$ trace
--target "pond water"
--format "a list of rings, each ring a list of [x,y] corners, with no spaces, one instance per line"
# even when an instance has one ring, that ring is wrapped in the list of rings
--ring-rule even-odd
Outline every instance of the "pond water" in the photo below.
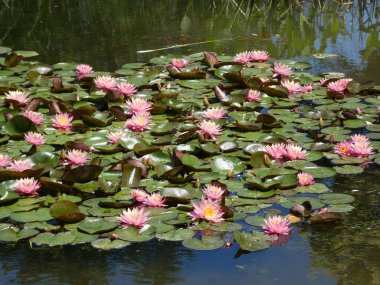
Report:
[[[37,50],[40,54],[39,60],[50,64],[63,61],[71,61],[87,63],[99,70],[114,70],[129,62],[143,62],[157,55],[170,53],[187,54],[206,50],[229,54],[255,49],[266,49],[275,58],[294,58],[312,63],[314,73],[329,71],[343,72],[361,82],[371,80],[380,85],[380,41],[379,37],[380,1],[354,1],[350,4],[340,4],[334,1],[308,1],[302,5],[292,1],[221,1],[202,0],[192,1],[158,0],[144,1],[109,1],[91,0],[71,1],[3,0],[0,5],[0,45],[20,50]],[[70,247],[46,249],[31,249],[27,244],[13,245],[1,245],[0,256],[0,284],[211,284],[380,284],[380,168],[371,165],[363,174],[340,176],[324,181],[335,192],[352,194],[356,199],[354,203],[355,209],[346,215],[343,222],[316,227],[298,224],[287,243],[272,247],[267,250],[238,256],[238,245],[209,252],[192,251],[185,248],[179,243],[154,241],[142,244],[134,244],[121,250],[101,252],[89,247]],[[332,53],[338,56],[320,60],[313,55],[318,53]],[[143,53],[141,51],[160,49],[178,45],[185,46]]]

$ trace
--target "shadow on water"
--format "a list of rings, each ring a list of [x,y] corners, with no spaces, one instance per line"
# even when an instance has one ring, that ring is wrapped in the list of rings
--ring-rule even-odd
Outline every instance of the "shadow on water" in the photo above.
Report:
[[[143,1],[57,0],[46,1],[32,0],[1,0],[0,5],[0,44],[22,50],[37,50],[41,55],[38,59],[49,64],[64,61],[73,61],[91,64],[100,70],[115,70],[127,62],[146,61],[155,56],[168,53],[180,53],[187,54],[207,50],[230,54],[252,49],[267,49],[274,58],[294,58],[311,62],[316,73],[330,71],[344,72],[360,81],[372,80],[380,85],[379,1],[355,1],[351,4],[342,4],[337,1],[277,1],[147,0]],[[350,193],[356,197],[355,209],[345,216],[344,222],[323,227],[297,226],[287,244],[235,258],[236,246],[211,252],[197,252],[186,249],[180,243],[154,242],[133,245],[121,250],[106,252],[100,252],[91,248],[70,247],[46,249],[30,249],[28,245],[0,246],[0,284],[11,284],[211,284],[380,284],[380,259],[378,255],[380,247],[380,203],[379,168],[372,167],[363,174],[337,177],[333,182],[334,192]],[[147,53],[136,53],[138,51],[199,42],[212,42]],[[337,57],[326,59],[315,59],[314,53],[335,53]]]

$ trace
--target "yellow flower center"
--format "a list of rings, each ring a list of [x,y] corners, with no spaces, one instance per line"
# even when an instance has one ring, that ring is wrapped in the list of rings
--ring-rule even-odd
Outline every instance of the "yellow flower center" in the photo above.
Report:
[[[136,123],[139,124],[145,124],[145,119],[141,117],[139,117],[136,119]]]
[[[214,208],[213,207],[208,205],[208,206],[205,207],[204,211],[204,215],[205,219],[210,219],[214,217],[216,213]]]
[[[66,117],[60,117],[58,120],[59,123],[62,124],[66,124],[68,120],[67,119]]]
[[[341,151],[339,152],[346,153],[348,152],[348,147],[344,145],[343,145],[341,146],[340,146],[339,150]]]

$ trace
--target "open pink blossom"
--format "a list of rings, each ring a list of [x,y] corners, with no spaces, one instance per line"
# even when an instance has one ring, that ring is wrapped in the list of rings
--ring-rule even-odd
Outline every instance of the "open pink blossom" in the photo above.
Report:
[[[300,92],[301,93],[308,93],[312,91],[313,87],[312,83],[309,83],[309,84],[302,86],[301,85]]]
[[[325,84],[329,79],[330,78],[321,78],[319,81],[319,82],[321,86]]]
[[[0,167],[6,167],[10,165],[11,161],[11,157],[5,154],[0,154]]]
[[[352,141],[351,146],[351,155],[355,156],[360,158],[368,156],[374,153],[369,141]]]
[[[149,207],[164,207],[168,205],[165,205],[165,198],[160,195],[160,193],[154,193],[150,195],[148,195],[147,194],[146,199],[142,202]]]
[[[87,152],[80,150],[76,149],[74,149],[72,150],[67,152],[66,160],[64,164],[67,165],[84,165],[89,159]]]
[[[126,121],[125,126],[127,128],[135,132],[141,132],[149,128],[149,126],[148,126],[150,122],[151,116],[149,113],[135,113],[131,118]]]
[[[327,85],[328,90],[331,91],[339,93],[342,93],[347,89],[348,85],[352,80],[351,78],[345,78],[341,79],[331,82]]]
[[[39,112],[30,111],[26,110],[21,113],[23,116],[27,118],[31,121],[36,125],[38,126],[42,124],[44,120],[43,114]]]
[[[248,92],[247,96],[246,98],[248,102],[259,102],[260,100],[260,92],[256,90],[250,89]]]
[[[276,160],[281,160],[286,152],[286,148],[285,144],[281,143],[276,143],[278,144],[274,144],[265,146],[265,152],[266,152],[270,155]]]
[[[224,190],[222,187],[212,184],[210,184],[203,188],[203,191],[205,195],[206,195],[208,199],[213,200],[220,200],[224,194],[225,191]]]
[[[292,75],[292,71],[290,67],[284,64],[280,63],[275,63],[273,68],[272,71],[274,73],[273,77],[281,76],[282,78],[291,76]]]
[[[109,142],[113,144],[118,142],[118,141],[126,136],[126,133],[122,131],[112,131],[114,132],[110,132],[107,134],[107,138]]]
[[[221,107],[211,107],[213,108],[209,108],[205,111],[204,111],[202,115],[204,119],[209,120],[215,120],[222,119],[228,113]]]
[[[268,234],[288,235],[292,229],[288,226],[290,225],[290,221],[288,219],[278,215],[274,215],[276,216],[269,217],[268,219],[264,219],[264,225],[261,226],[265,233]]]
[[[204,197],[201,198],[201,202],[200,204],[192,203],[194,207],[194,211],[188,213],[188,215],[192,217],[193,220],[200,219],[202,219],[215,223],[221,222],[225,219],[221,216],[223,216],[223,212],[220,206],[217,201],[215,201],[209,200]]]
[[[68,113],[59,113],[55,115],[56,116],[52,119],[52,123],[53,127],[59,130],[70,130],[70,129],[72,126],[73,117]]]
[[[145,200],[149,195],[148,193],[143,190],[137,189],[132,189],[131,191],[131,195],[134,200],[140,203],[143,203]]]
[[[307,154],[306,150],[303,150],[301,146],[299,146],[291,144],[287,144],[286,147],[286,152],[284,153],[284,157],[291,160],[301,159],[305,159]]]
[[[244,64],[246,64],[250,62],[251,60],[251,56],[249,51],[247,51],[240,53],[236,54],[234,58],[234,62],[238,62]]]
[[[27,132],[29,133],[25,133],[24,136],[25,141],[29,143],[29,144],[36,145],[36,146],[45,144],[45,140],[43,135],[41,133],[33,132]]]
[[[39,181],[34,178],[23,178],[16,180],[15,188],[15,191],[21,195],[37,195],[38,190],[40,189],[42,185],[41,185]]]
[[[342,156],[350,156],[353,152],[352,148],[351,147],[351,143],[347,141],[342,141],[335,145],[334,150],[335,153]]]
[[[27,104],[29,100],[28,95],[29,97],[29,93],[17,90],[18,91],[8,91],[8,93],[5,93],[5,99],[8,100],[16,101],[18,104],[23,105]]]
[[[250,54],[251,61],[258,62],[264,62],[268,60],[269,59],[269,55],[267,51],[257,50],[253,51],[251,51]]]
[[[171,64],[177,68],[182,68],[186,67],[189,63],[190,62],[186,59],[178,59],[176,58],[171,61]]]
[[[314,179],[313,175],[312,175],[308,173],[304,173],[302,172],[297,174],[298,184],[298,185],[303,186],[309,186],[315,184]]]
[[[127,96],[131,96],[138,92],[136,86],[130,83],[127,83],[123,82],[118,84],[117,85],[116,94],[122,94]]]
[[[83,79],[81,78],[85,77],[93,72],[93,68],[89,65],[85,64],[80,64],[76,66],[76,72],[78,80]]]
[[[369,138],[364,135],[359,134],[355,134],[351,136],[351,139],[352,143],[370,143],[370,142]]]
[[[129,109],[129,114],[133,115],[137,113],[147,113],[151,110],[153,103],[150,102],[142,98],[130,98],[132,99],[126,102]]]
[[[301,86],[298,82],[292,81],[286,79],[281,82],[281,84],[282,86],[287,89],[290,95],[294,95],[300,92],[301,88]]]
[[[312,216],[316,215],[320,215],[328,213],[329,211],[327,207],[325,207],[318,210],[315,210],[312,214]]]
[[[143,227],[145,224],[149,219],[148,217],[149,213],[144,211],[144,208],[139,209],[135,208],[131,209],[123,210],[122,212],[117,218],[121,223],[123,227],[128,227],[133,226],[139,228]]]
[[[204,138],[207,139],[211,138],[212,139],[216,139],[220,134],[222,130],[219,125],[211,121],[203,121],[197,125],[201,129],[197,131],[201,136],[202,134]]]
[[[23,160],[21,159],[17,160],[14,160],[14,161],[10,163],[9,168],[12,171],[18,172],[22,172],[26,170],[28,170],[32,168],[34,164],[28,159]]]
[[[106,76],[104,75],[102,76],[97,76],[94,80],[96,87],[102,90],[103,90],[103,92],[107,93],[107,92],[116,90],[117,86],[117,83],[115,78],[110,76]]]

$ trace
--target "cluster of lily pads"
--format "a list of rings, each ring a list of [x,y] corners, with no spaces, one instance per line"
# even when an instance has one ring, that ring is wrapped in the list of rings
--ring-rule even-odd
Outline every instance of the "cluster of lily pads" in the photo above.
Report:
[[[71,63],[58,63],[52,66],[26,59],[39,55],[29,51],[13,51],[9,48],[0,47],[0,101],[1,106],[0,162],[0,242],[28,240],[32,246],[49,246],[88,243],[100,249],[122,248],[134,242],[141,242],[153,239],[180,241],[188,248],[206,250],[228,246],[236,240],[242,250],[253,251],[267,248],[272,244],[284,242],[291,229],[290,224],[298,222],[314,224],[339,220],[352,209],[353,195],[331,193],[324,180],[339,174],[359,174],[370,164],[380,164],[380,130],[379,117],[380,87],[359,84],[339,73],[316,75],[305,72],[311,67],[309,63],[273,59],[264,51],[244,52],[233,57],[206,52],[183,56],[169,55],[153,58],[147,63],[127,63],[113,73],[94,71],[90,65]]]

